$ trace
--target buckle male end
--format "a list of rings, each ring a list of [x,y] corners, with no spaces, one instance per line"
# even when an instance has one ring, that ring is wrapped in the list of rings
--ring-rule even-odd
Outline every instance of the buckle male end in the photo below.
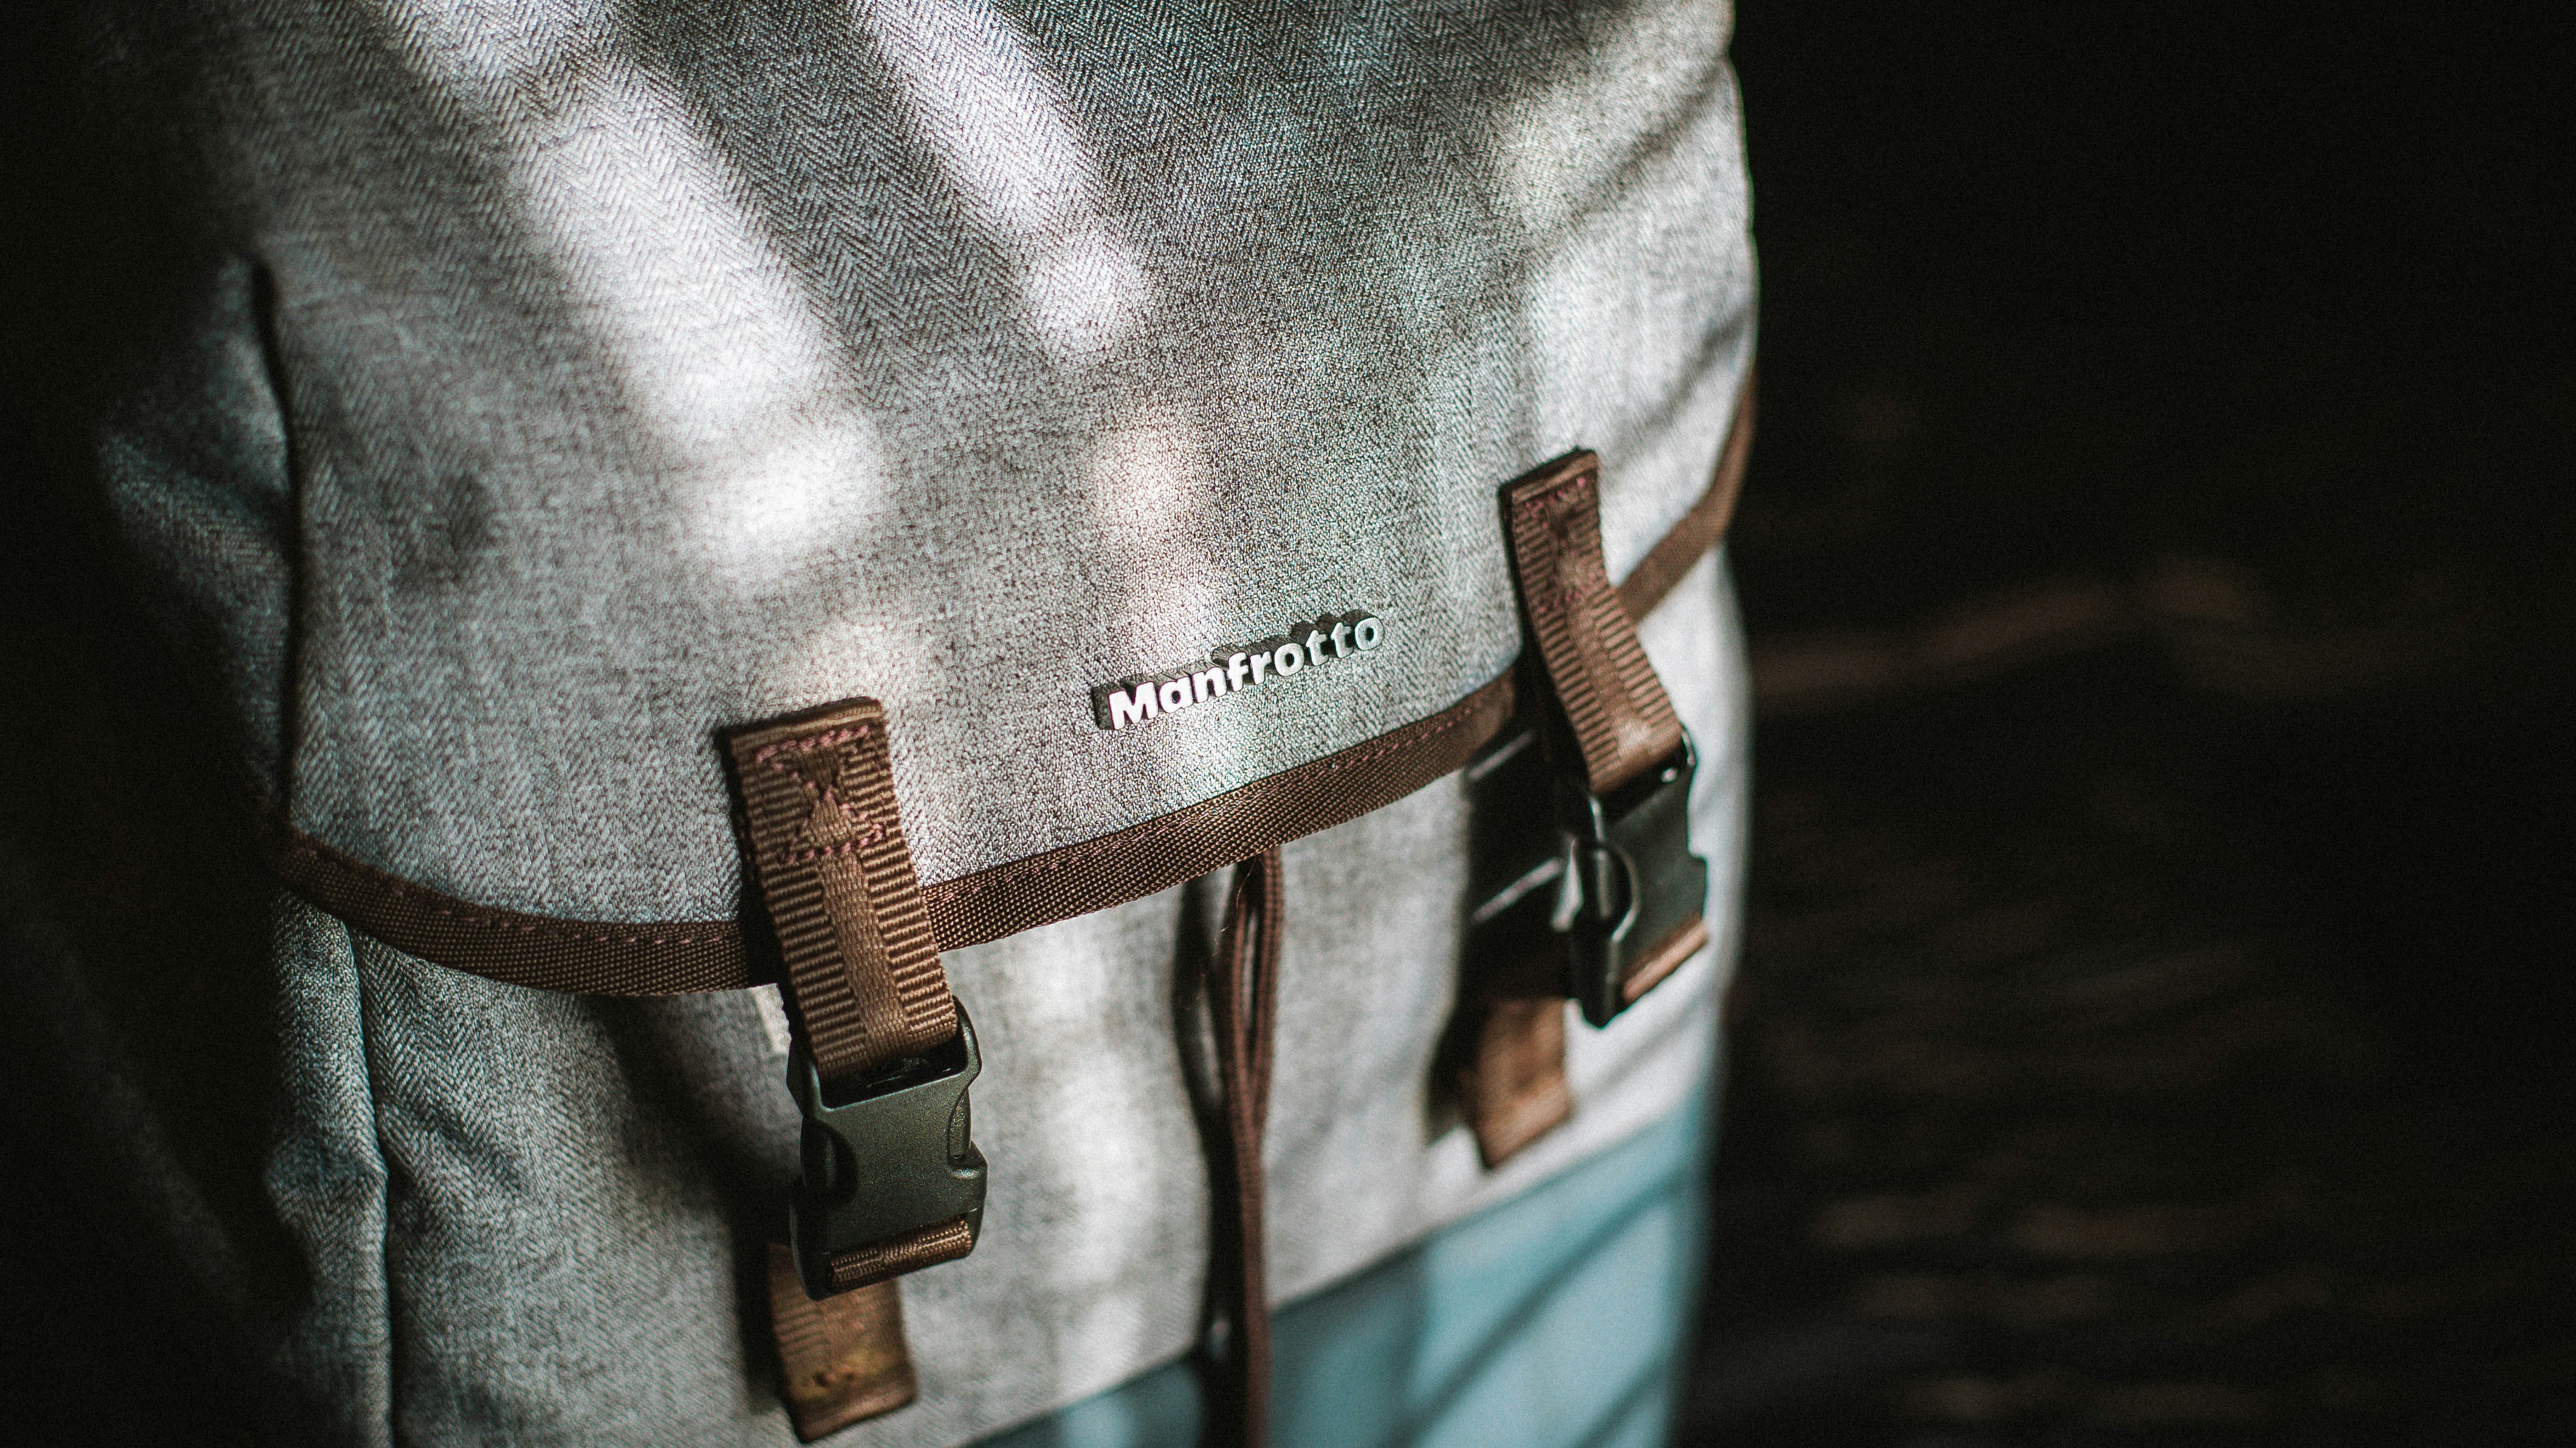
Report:
[[[1559,778],[1559,814],[1572,843],[1572,875],[1581,895],[1567,932],[1569,963],[1568,992],[1595,1028],[1606,1024],[1706,942],[1707,863],[1688,849],[1688,800],[1697,762],[1694,744],[1686,730],[1674,752],[1606,796],[1594,795],[1579,772]]]
[[[833,1281],[832,1259],[838,1254],[887,1243],[962,1218],[967,1230],[967,1247],[932,1261],[965,1255],[979,1236],[987,1183],[987,1160],[973,1142],[968,1087],[981,1069],[980,1049],[962,1004],[957,1010],[958,1034],[952,1041],[865,1084],[851,1100],[828,1103],[818,1069],[801,1041],[790,1050],[788,1088],[804,1119],[799,1178],[790,1194],[791,1242],[800,1280],[809,1296],[819,1300],[844,1289]]]

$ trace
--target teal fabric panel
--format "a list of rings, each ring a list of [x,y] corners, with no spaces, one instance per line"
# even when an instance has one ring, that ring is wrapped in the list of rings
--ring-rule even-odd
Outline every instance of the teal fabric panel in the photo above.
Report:
[[[1281,1309],[1277,1314],[1273,1430],[1277,1448],[1464,1448],[1470,1445],[1565,1448],[1645,1448],[1665,1441],[1700,1277],[1711,1109],[1705,1088],[1662,1122],[1513,1199],[1458,1224],[1351,1280]],[[1195,1448],[1202,1399],[1193,1366],[1178,1362],[987,1441],[984,1448]]]

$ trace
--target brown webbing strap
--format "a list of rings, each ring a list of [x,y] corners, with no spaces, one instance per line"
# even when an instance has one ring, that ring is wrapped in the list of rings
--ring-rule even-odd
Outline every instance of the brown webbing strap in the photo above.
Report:
[[[800,1440],[809,1443],[849,1425],[906,1406],[917,1397],[917,1379],[905,1340],[899,1282],[886,1281],[817,1302],[805,1295],[789,1247],[773,1242],[768,1248],[768,1290],[781,1373],[781,1392]]]
[[[1754,376],[1748,371],[1710,485],[1699,500],[1614,590],[1607,583],[1598,522],[1598,458],[1575,453],[1513,485],[1504,498],[1516,572],[1542,666],[1561,701],[1595,793],[1624,782],[1669,753],[1680,737],[1678,720],[1636,637],[1634,624],[1659,604],[1726,531],[1742,486],[1754,430]],[[1488,969],[1464,984],[1454,1027],[1467,1038],[1456,1078],[1460,1106],[1488,1170],[1500,1166],[1572,1116],[1573,1102],[1565,1071],[1565,999],[1554,959],[1521,957]],[[1623,984],[1623,995],[1632,1002],[1700,949],[1708,938],[1704,922],[1665,941]]]
[[[958,1036],[958,1016],[924,907],[892,787],[884,710],[876,700],[855,699],[725,734],[754,917],[765,920],[776,946],[790,1018],[827,1091],[921,1058]],[[975,1237],[961,1217],[831,1254],[830,1284],[842,1293],[819,1304],[808,1299],[789,1259],[784,1271],[773,1261],[772,1309],[789,1404],[804,1437],[907,1404],[913,1391],[894,1277],[968,1254]]]
[[[1269,1420],[1271,1349],[1266,1270],[1264,1135],[1269,1101],[1283,907],[1283,873],[1280,852],[1275,846],[1236,867],[1209,986],[1228,1145],[1228,1181],[1220,1183],[1233,1208],[1231,1222],[1222,1222],[1211,1266],[1211,1293],[1228,1326],[1227,1339],[1214,1367],[1204,1441],[1233,1448],[1264,1448]]]
[[[1514,484],[1504,496],[1516,579],[1542,667],[1559,703],[1595,794],[1609,794],[1680,747],[1683,730],[1647,657],[1603,558],[1598,505],[1599,459],[1579,451]]]
[[[956,1007],[942,970],[893,794],[884,712],[877,700],[857,699],[729,733],[725,741],[741,803],[747,871],[778,948],[788,1003],[825,1084],[834,1087],[932,1050],[957,1035]]]
[[[872,1244],[832,1254],[830,1261],[831,1282],[836,1291],[846,1292],[892,1281],[900,1276],[967,1256],[975,1245],[975,1235],[962,1217],[924,1227],[920,1230]]]
[[[1572,1117],[1574,1103],[1565,1070],[1566,1003],[1561,960],[1550,955],[1476,981],[1457,1007],[1458,1024],[1470,1033],[1458,1075],[1458,1099],[1485,1168],[1495,1169]]]
[[[1754,372],[1749,368],[1739,388],[1733,419],[1708,487],[1684,516],[1663,535],[1617,587],[1631,619],[1642,621],[1725,535],[1741,493],[1754,435],[1757,392]]]

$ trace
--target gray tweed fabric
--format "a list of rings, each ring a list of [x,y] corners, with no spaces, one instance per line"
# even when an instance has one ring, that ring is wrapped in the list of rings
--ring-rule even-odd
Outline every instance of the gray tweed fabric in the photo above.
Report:
[[[1498,674],[1519,647],[1494,497],[1502,482],[1576,445],[1603,452],[1609,562],[1624,572],[1704,488],[1750,351],[1754,277],[1723,6],[955,0],[710,3],[187,0],[119,13],[101,45],[100,107],[190,225],[163,345],[102,434],[109,488],[145,571],[226,695],[245,759],[299,827],[397,876],[483,904],[594,920],[728,917],[739,885],[713,731],[857,693],[887,702],[898,790],[923,876],[939,880],[1129,826],[1428,715]],[[268,1192],[318,1285],[275,1360],[356,1441],[778,1442],[745,1294],[794,1134],[748,997],[624,1003],[527,993],[422,965],[284,900],[274,955],[291,1049]],[[1174,996],[1213,887],[1201,884],[947,958],[987,1046],[976,1123],[996,1170],[984,1246],[906,1284],[925,1398],[850,1442],[953,1444],[1104,1387],[1181,1351],[1196,1327],[1207,1205]],[[1454,780],[1288,851],[1288,932],[1271,1161],[1277,1290],[1319,1287],[1654,1118],[1706,1070],[1722,945],[1605,1033],[1576,1029],[1577,1124],[1491,1176],[1431,1092],[1431,1057],[1454,987],[1467,810]],[[1644,628],[1649,648],[1705,751],[1697,843],[1731,879],[1742,796],[1741,666],[1720,566],[1707,561]],[[1094,724],[1091,687],[1362,608],[1385,622],[1370,654],[1114,734]]]
[[[1504,669],[1518,644],[1493,498],[1500,483],[1571,446],[1603,451],[1611,564],[1628,565],[1703,487],[1750,344],[1751,265],[1724,13],[1699,4],[1534,10],[1365,3],[991,5],[964,0],[837,4],[189,4],[132,27],[103,83],[205,198],[196,347],[110,431],[113,479],[141,547],[214,627],[253,757],[299,827],[403,878],[485,904],[588,919],[723,918],[738,881],[712,731],[858,693],[885,700],[916,860],[934,881],[1111,832],[1433,713]],[[1388,644],[1358,667],[1113,735],[1093,724],[1089,688],[1353,608],[1382,616]]]
[[[292,900],[281,900],[277,955],[294,1075],[266,1180],[313,1281],[278,1367],[337,1443],[781,1444],[790,1440],[767,1355],[761,1243],[776,1231],[797,1137],[777,1058],[749,994],[611,1001],[507,987],[409,959]],[[1712,1069],[1715,990],[1731,954],[1745,774],[1740,660],[1712,561],[1648,623],[1648,648],[1707,752],[1692,828],[1719,881],[1722,939],[1604,1031],[1568,1024],[1577,1118],[1498,1172],[1484,1172],[1434,1077],[1433,1055],[1454,994],[1467,805],[1457,778],[1285,850],[1287,915],[1268,1165],[1273,1293],[1283,1301],[1323,1287],[1634,1132],[1680,1105]],[[884,1446],[959,1444],[1111,1386],[1187,1351],[1200,1323],[1210,1203],[1192,1096],[1205,1076],[1183,1046],[1191,938],[1202,955],[1223,885],[1215,879],[945,957],[954,988],[974,1013],[987,1062],[975,1089],[977,1138],[994,1165],[985,1234],[972,1257],[904,1279],[910,1342],[923,1379],[922,1401],[834,1440]]]

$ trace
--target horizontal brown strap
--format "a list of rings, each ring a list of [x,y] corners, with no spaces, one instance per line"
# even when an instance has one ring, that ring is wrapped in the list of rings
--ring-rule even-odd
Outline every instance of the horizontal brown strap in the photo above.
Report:
[[[975,1232],[965,1217],[935,1223],[903,1236],[832,1254],[829,1260],[832,1287],[838,1293],[865,1288],[969,1255],[975,1244]]]
[[[1181,811],[1100,838],[967,876],[924,891],[944,947],[978,943],[1132,900],[1239,862],[1279,843],[1321,831],[1381,808],[1461,767],[1508,724],[1516,704],[1514,679],[1507,672],[1440,713],[1315,762],[1269,776]]]
[[[410,883],[348,856],[286,825],[272,806],[263,809],[271,870],[283,885],[319,908],[409,955],[506,983],[548,990],[593,994],[660,995],[742,988],[775,980],[774,969],[755,974],[747,967],[740,928],[733,920],[662,923],[593,922],[540,916],[473,904]]]
[[[1438,715],[1112,835],[922,888],[920,892],[941,951],[958,949],[1133,900],[1225,867],[1274,844],[1326,829],[1382,807],[1461,767],[1509,723],[1515,704],[1513,678],[1506,672]],[[510,984],[583,994],[656,995],[743,988],[775,980],[775,966],[752,967],[734,921],[641,924],[580,922],[477,906],[401,881],[270,819],[272,868],[284,884],[316,905],[408,954]]]
[[[1460,767],[1508,725],[1516,703],[1509,671],[1432,717],[1109,836],[922,887],[921,895],[941,951],[958,949],[1137,899],[1380,808]],[[282,884],[318,907],[408,954],[505,983],[582,994],[659,995],[743,988],[775,980],[774,966],[751,966],[733,920],[622,923],[571,920],[476,905],[399,879],[292,828],[273,805],[265,807],[271,869]],[[1750,375],[1709,490],[1617,588],[1632,619],[1652,611],[1722,534],[1740,487],[1751,436]]]
[[[1749,368],[1737,398],[1734,419],[1708,488],[1683,518],[1670,528],[1616,589],[1631,619],[1642,622],[1725,535],[1741,493],[1754,432],[1756,404],[1755,376]]]
[[[1623,1003],[1632,1004],[1708,944],[1710,936],[1704,917],[1695,915],[1675,928],[1648,950],[1620,986]]]

